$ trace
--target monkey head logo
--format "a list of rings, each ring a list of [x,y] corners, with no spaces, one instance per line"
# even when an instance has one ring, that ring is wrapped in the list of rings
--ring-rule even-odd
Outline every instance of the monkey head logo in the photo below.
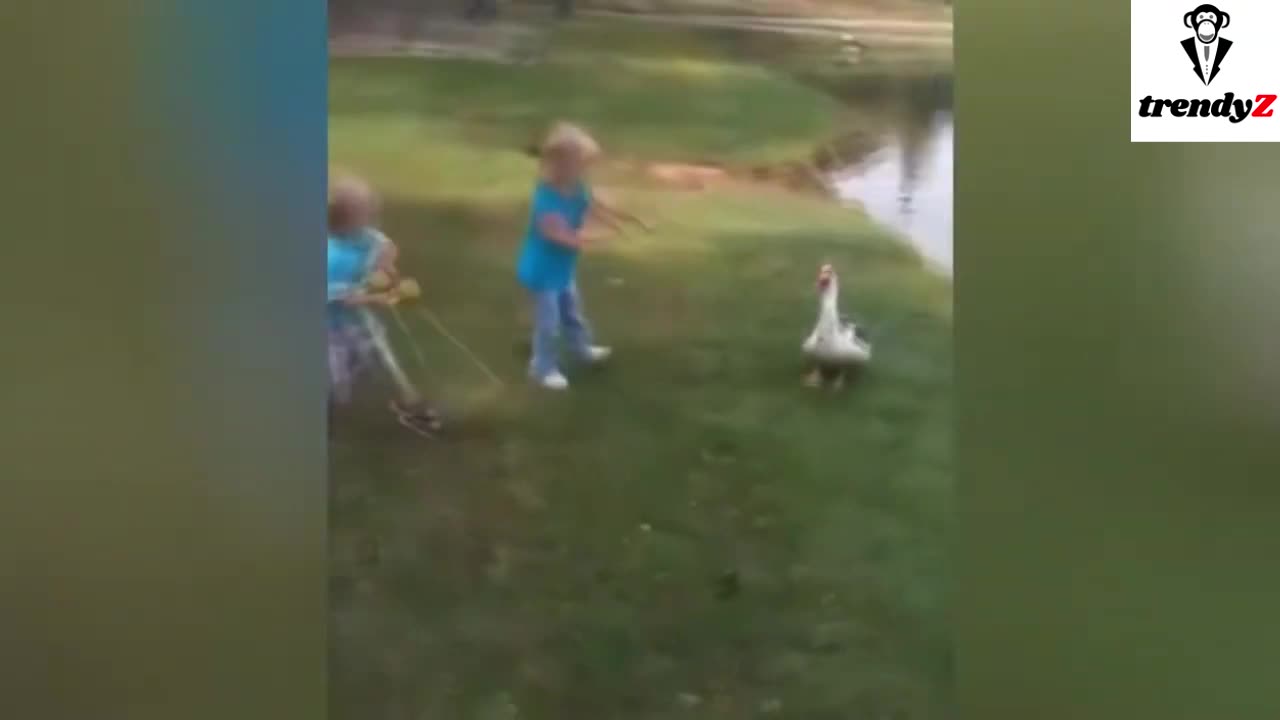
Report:
[[[1183,48],[1192,62],[1196,74],[1206,86],[1211,83],[1218,73],[1223,60],[1232,46],[1233,42],[1220,36],[1220,31],[1229,26],[1231,16],[1210,4],[1202,4],[1184,15],[1183,21],[1185,26],[1192,29],[1195,35],[1182,41]]]

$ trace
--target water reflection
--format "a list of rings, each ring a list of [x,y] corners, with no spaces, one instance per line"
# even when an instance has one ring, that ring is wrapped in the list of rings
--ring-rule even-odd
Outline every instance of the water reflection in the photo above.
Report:
[[[930,84],[908,86],[897,98],[881,100],[882,110],[888,114],[891,131],[879,142],[879,148],[851,167],[841,169],[832,174],[839,197],[860,205],[876,221],[897,231],[914,244],[929,263],[949,275],[952,269],[953,247],[952,206],[953,162],[953,119],[949,107]]]

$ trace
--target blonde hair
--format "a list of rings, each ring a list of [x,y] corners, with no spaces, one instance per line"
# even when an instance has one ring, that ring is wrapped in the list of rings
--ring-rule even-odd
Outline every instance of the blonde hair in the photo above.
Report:
[[[355,200],[366,200],[372,197],[372,188],[365,180],[353,174],[343,173],[341,174],[331,174],[328,191],[329,203]]]
[[[577,153],[585,159],[590,159],[599,155],[601,151],[600,146],[591,135],[579,126],[565,122],[559,122],[552,127],[541,146],[541,154],[545,157],[569,151]]]
[[[328,195],[328,222],[331,230],[340,232],[352,229],[351,225],[360,214],[370,212],[377,206],[376,196],[371,186],[364,180],[353,175],[343,175],[331,180]]]

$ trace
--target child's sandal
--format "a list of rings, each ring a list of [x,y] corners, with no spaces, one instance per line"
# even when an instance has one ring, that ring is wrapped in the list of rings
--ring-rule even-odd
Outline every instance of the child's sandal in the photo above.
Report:
[[[422,436],[430,439],[443,429],[443,422],[438,412],[426,406],[410,407],[401,404],[393,400],[390,404],[391,410],[401,425]]]

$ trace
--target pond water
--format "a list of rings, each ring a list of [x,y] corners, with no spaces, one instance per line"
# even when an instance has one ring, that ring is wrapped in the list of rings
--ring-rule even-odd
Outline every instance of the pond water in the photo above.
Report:
[[[873,220],[894,230],[914,245],[929,264],[949,276],[953,267],[953,118],[950,111],[933,111],[920,122],[913,122],[887,135],[881,147],[853,166],[836,171],[831,177],[837,193],[842,199],[862,207]]]
[[[867,73],[846,76],[830,86],[861,119],[832,145],[823,165],[838,196],[852,205],[859,206],[875,221],[892,230],[915,247],[931,267],[949,276],[953,267],[953,167],[954,161],[953,76],[946,71],[930,73]]]

